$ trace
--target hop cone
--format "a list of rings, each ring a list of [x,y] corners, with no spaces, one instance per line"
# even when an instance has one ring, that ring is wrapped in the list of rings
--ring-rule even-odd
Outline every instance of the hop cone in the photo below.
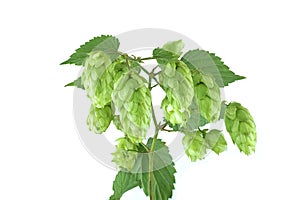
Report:
[[[110,123],[113,118],[112,110],[110,105],[106,105],[106,106],[102,108],[98,108],[92,104],[90,108],[89,114],[87,120],[87,124],[89,128],[89,130],[94,132],[95,133],[100,134],[106,131]]]
[[[204,138],[202,132],[198,131],[194,132],[189,132],[185,133],[185,135],[182,141],[183,146],[185,150],[186,155],[194,162],[198,159],[204,159],[204,158],[206,154],[206,150],[207,146]]]
[[[113,94],[113,101],[118,109],[120,113],[120,120],[122,124],[122,129],[132,141],[136,143],[140,143],[145,137],[151,122],[150,115],[151,117],[151,95],[150,91],[146,86],[146,80],[134,71],[130,71],[126,74],[116,83]]]
[[[100,51],[94,51],[89,54],[89,56],[86,60],[84,66],[85,66],[81,77],[81,80],[87,93],[87,95],[90,99],[93,104],[97,107],[104,107],[97,104],[99,104],[98,100],[97,102],[96,93],[96,89],[100,78],[104,72],[107,67],[111,64],[111,60],[110,59],[104,52]]]
[[[214,122],[218,120],[220,115],[221,104],[220,91],[218,86],[213,77],[209,75],[201,73],[202,72],[197,71],[193,71],[193,77],[195,92],[195,97],[196,97],[199,108],[200,115],[204,117],[207,121],[212,122]]]
[[[168,97],[166,96],[163,100],[161,104],[162,109],[163,108],[165,115],[165,119],[171,123],[173,125],[179,124],[183,124],[185,120],[189,117],[189,113],[186,111],[182,111],[180,106],[177,100],[172,96]]]
[[[186,64],[180,61],[169,63],[164,66],[161,66],[162,70],[159,75],[159,79],[166,93],[166,97],[162,103],[162,107],[164,111],[166,119],[172,123],[173,125],[178,124],[184,124],[189,117],[189,113],[188,109],[192,102],[194,94],[193,82],[190,71]]]
[[[128,70],[125,59],[121,58],[106,68],[101,77],[98,81],[97,85],[95,89],[95,100],[96,104],[98,107],[102,107],[111,102],[112,98],[112,94],[114,86],[114,85],[124,73],[126,73]]]
[[[119,169],[121,168],[126,169],[130,171],[133,167],[135,163],[137,156],[137,150],[138,150],[137,146],[133,143],[127,138],[119,138],[118,141],[118,145],[116,146],[116,150],[113,154],[112,153],[113,157],[112,161],[116,164]]]
[[[205,140],[209,149],[212,149],[216,154],[220,154],[221,152],[225,151],[227,147],[227,143],[223,135],[219,130],[214,129],[212,130],[211,130],[205,134]]]
[[[230,135],[233,141],[238,147],[241,151],[248,155],[255,151],[256,141],[256,126],[252,117],[248,110],[239,103],[235,102],[231,102],[227,107],[225,111],[225,122],[226,128]]]

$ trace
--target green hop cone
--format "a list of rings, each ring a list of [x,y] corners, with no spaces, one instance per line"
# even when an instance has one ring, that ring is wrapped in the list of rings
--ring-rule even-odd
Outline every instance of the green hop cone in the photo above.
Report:
[[[94,51],[89,54],[89,56],[86,60],[84,65],[84,69],[81,78],[82,84],[83,82],[84,87],[87,92],[87,96],[96,107],[102,107],[105,105],[100,106],[97,98],[95,98],[96,96],[96,90],[99,80],[104,72],[109,65],[110,67],[111,61],[110,59],[104,52],[100,51]]]
[[[133,143],[127,138],[120,138],[116,141],[118,141],[118,145],[116,146],[116,150],[113,154],[112,152],[113,157],[112,161],[116,164],[119,169],[125,169],[130,171],[133,167],[137,158],[138,152],[137,154],[138,149],[136,145]]]
[[[182,140],[182,143],[185,150],[186,155],[190,158],[192,162],[194,162],[198,159],[200,159],[201,160],[205,158],[207,146],[205,139],[203,137],[203,133],[199,131],[194,131],[196,132],[189,132],[185,133],[185,135]]]
[[[95,90],[95,102],[96,100],[98,106],[102,107],[104,106],[112,100],[112,95],[114,87],[114,84],[119,80],[121,76],[127,72],[128,70],[126,63],[126,61],[124,58],[120,57],[119,59],[106,68],[98,82],[96,87]]]
[[[226,129],[229,133],[234,143],[238,146],[239,150],[243,152],[247,155],[248,155],[255,151],[256,141],[256,126],[252,117],[247,108],[243,107],[240,103],[235,102],[231,102],[227,107],[225,111],[225,121]]]
[[[179,104],[176,99],[171,96],[169,98],[167,97],[164,98],[161,104],[161,106],[164,111],[165,115],[165,119],[168,121],[174,126],[178,124],[183,124],[185,120],[189,117],[189,113],[186,111],[181,111],[181,106],[180,108]]]
[[[120,120],[122,124],[122,130],[132,141],[136,143],[140,143],[145,137],[151,122],[151,95],[150,91],[147,86],[147,81],[136,72],[137,71],[132,70],[123,76],[115,85],[113,96],[113,101],[115,105],[118,109],[120,113]]]
[[[221,100],[219,87],[215,81],[213,77],[207,74],[204,74],[198,71],[193,71],[193,76],[195,95],[199,109],[200,115],[204,117],[207,121],[212,122],[214,122],[218,120],[220,115],[221,105]]]
[[[89,130],[97,134],[100,134],[106,131],[106,130],[110,124],[110,123],[113,118],[113,116],[111,106],[110,104],[102,108],[98,108],[92,104],[90,108],[89,114],[87,118],[87,124],[89,128]]]
[[[190,70],[186,65],[186,64],[180,61],[170,63],[161,66],[161,71],[159,75],[159,80],[163,87],[166,93],[166,97],[161,104],[165,114],[166,120],[170,121],[173,125],[178,124],[185,124],[189,116],[189,107],[192,102],[194,94],[193,82]]]
[[[213,150],[216,154],[219,154],[225,151],[227,147],[227,143],[223,135],[219,130],[214,129],[212,130],[211,130],[205,134],[205,140],[208,148]]]

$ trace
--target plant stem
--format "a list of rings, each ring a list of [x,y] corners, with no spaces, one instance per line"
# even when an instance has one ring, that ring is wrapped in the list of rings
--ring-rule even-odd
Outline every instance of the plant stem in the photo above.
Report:
[[[128,68],[128,70],[130,70],[130,66],[128,60],[128,55],[126,53],[126,64]]]
[[[148,76],[150,76],[150,72],[145,69],[144,67],[140,66],[139,66],[141,70],[145,72]]]
[[[154,196],[153,192],[153,154],[155,150],[155,146],[158,135],[160,129],[160,125],[157,122],[156,116],[154,110],[153,104],[151,101],[151,107],[152,117],[155,127],[155,135],[154,135],[151,147],[149,154],[149,183],[150,189],[150,200],[153,200]],[[149,76],[149,80],[148,87],[151,91],[152,88],[151,87],[151,81],[153,77]]]
[[[144,58],[139,59],[141,60],[147,60],[156,59],[153,57],[146,57]]]

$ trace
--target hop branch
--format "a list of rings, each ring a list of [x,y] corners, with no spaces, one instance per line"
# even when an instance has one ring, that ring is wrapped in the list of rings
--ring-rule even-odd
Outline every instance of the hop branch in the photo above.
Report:
[[[220,58],[214,54],[201,50],[192,50],[182,55],[183,44],[181,40],[168,42],[162,47],[154,49],[152,56],[143,58],[123,53],[118,50],[119,42],[117,38],[107,35],[102,35],[91,40],[83,45],[62,64],[72,64],[84,66],[82,76],[65,86],[75,86],[85,90],[91,104],[87,122],[89,130],[98,134],[103,134],[112,123],[125,134],[117,140],[116,150],[113,154],[113,161],[119,171],[113,184],[114,193],[109,200],[119,200],[125,192],[135,187],[139,186],[151,200],[166,200],[171,198],[175,181],[175,167],[167,146],[159,137],[160,132],[176,132],[184,135],[182,142],[186,154],[193,162],[204,159],[210,150],[219,155],[227,149],[227,143],[221,130],[214,129],[210,130],[202,128],[204,125],[224,119],[227,132],[240,151],[248,155],[255,151],[256,141],[256,125],[248,109],[236,102],[226,104],[221,101],[220,88],[245,77],[237,75],[229,69]],[[156,114],[153,108],[152,97],[153,88],[159,86],[165,91],[165,96],[161,103],[161,107],[164,113],[164,121],[157,121]],[[144,62],[151,59],[156,60],[157,64],[150,72],[143,67]],[[154,137],[146,138],[146,134],[149,129],[151,121],[155,124]],[[148,77],[144,78],[140,72],[145,72]]]

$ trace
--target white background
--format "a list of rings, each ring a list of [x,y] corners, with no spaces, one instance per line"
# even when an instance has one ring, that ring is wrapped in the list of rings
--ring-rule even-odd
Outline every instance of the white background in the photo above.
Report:
[[[102,34],[117,34],[134,29],[149,27],[170,29],[181,33],[193,39],[205,49],[217,53],[236,73],[247,76],[247,79],[233,84],[225,90],[228,100],[237,100],[249,108],[257,123],[258,139],[256,155],[246,157],[239,153],[236,147],[230,145],[228,151],[219,156],[209,156],[208,160],[186,165],[178,168],[176,188],[173,199],[206,199],[210,200],[223,199],[237,200],[268,199],[300,199],[298,190],[300,185],[299,144],[300,139],[299,124],[299,53],[300,39],[299,22],[300,16],[297,1],[173,1],[70,1],[11,1],[0,2],[0,54],[1,58],[0,139],[0,199],[7,200],[29,199],[33,200],[74,199],[100,200],[108,198],[112,192],[111,188],[115,172],[101,165],[88,154],[81,144],[75,129],[72,112],[72,88],[64,88],[63,85],[77,76],[79,68],[70,66],[59,66],[79,45],[95,36]],[[125,195],[123,199],[146,199],[138,189]]]

